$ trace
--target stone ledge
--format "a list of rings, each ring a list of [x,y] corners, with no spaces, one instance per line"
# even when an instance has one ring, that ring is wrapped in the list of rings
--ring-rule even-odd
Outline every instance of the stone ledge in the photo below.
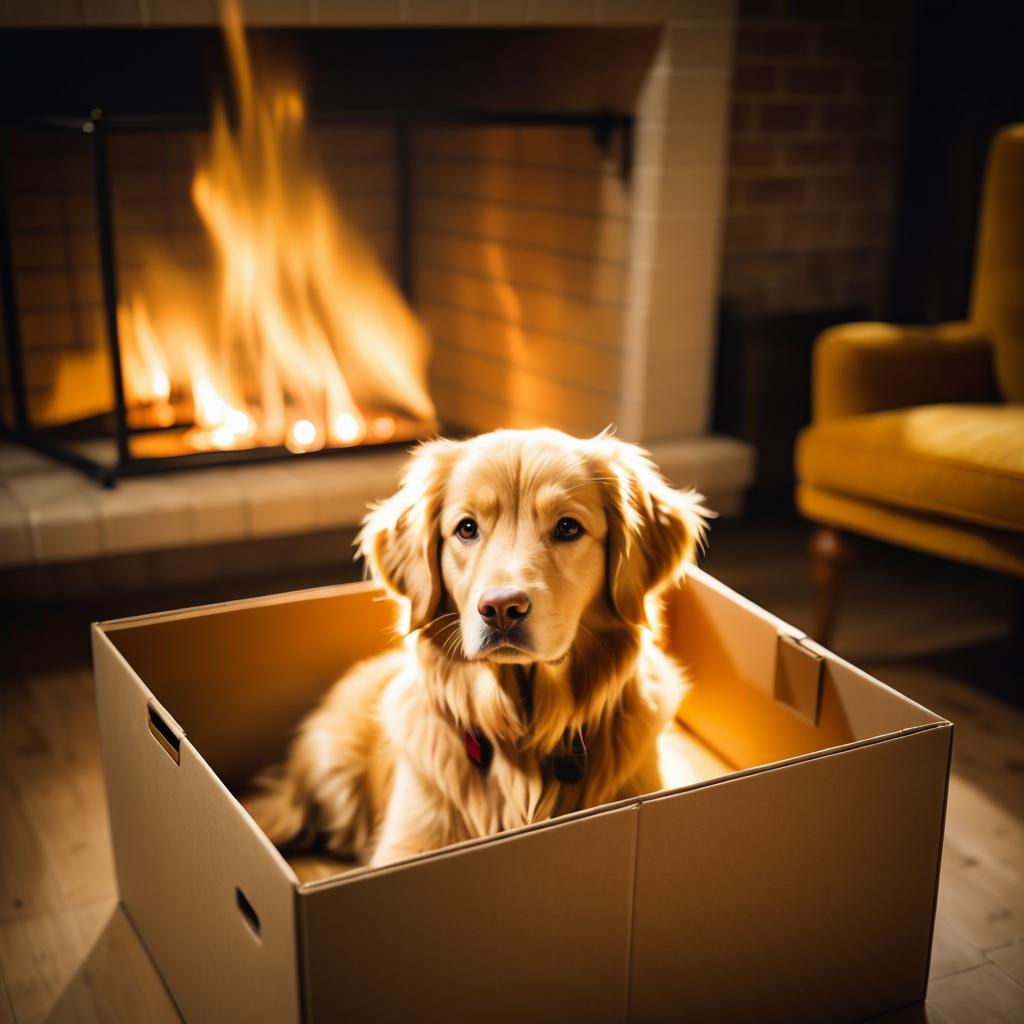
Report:
[[[73,470],[16,446],[0,445],[0,568],[53,565],[134,554],[211,549],[217,546],[282,537],[301,537],[354,529],[370,504],[394,492],[405,453],[400,449],[253,465],[213,468],[122,480],[114,490],[104,490]],[[705,493],[710,507],[724,516],[738,513],[743,492],[754,479],[754,454],[749,445],[731,438],[714,436],[653,442],[647,446],[670,482],[679,487],[693,486]]]

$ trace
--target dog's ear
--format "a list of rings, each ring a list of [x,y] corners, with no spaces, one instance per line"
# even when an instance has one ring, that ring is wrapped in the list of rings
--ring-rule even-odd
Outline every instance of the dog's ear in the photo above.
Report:
[[[424,443],[413,452],[405,467],[398,492],[390,498],[374,506],[362,522],[362,528],[356,539],[357,550],[364,558],[374,579],[408,602],[409,612],[407,630],[423,628],[437,613],[442,595],[440,560],[440,518],[446,479],[460,443],[441,439]]]
[[[634,625],[649,625],[644,600],[678,577],[685,562],[693,558],[698,547],[703,545],[710,512],[701,506],[702,496],[694,491],[677,491],[667,484],[644,450],[602,434],[591,442],[596,456],[595,473],[603,488],[608,529],[607,550],[607,584],[610,603],[620,618]]]

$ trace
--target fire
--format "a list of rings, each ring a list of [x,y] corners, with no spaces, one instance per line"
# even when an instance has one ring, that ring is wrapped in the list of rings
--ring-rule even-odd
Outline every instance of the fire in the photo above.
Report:
[[[152,260],[144,284],[126,297],[118,316],[129,404],[155,426],[175,422],[181,409],[193,425],[183,437],[191,448],[203,450],[282,445],[299,452],[393,438],[399,418],[410,418],[425,426],[434,423],[434,409],[425,384],[428,343],[422,328],[366,244],[342,218],[310,151],[303,93],[283,75],[264,76],[251,60],[236,3],[225,4],[223,22],[235,96],[235,119],[230,120],[221,101],[214,105],[208,149],[193,178],[192,198],[216,254],[212,293],[204,297],[164,255]]]

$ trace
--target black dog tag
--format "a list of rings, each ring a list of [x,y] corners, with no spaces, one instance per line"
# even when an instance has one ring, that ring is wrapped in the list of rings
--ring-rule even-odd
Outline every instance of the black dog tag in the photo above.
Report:
[[[561,782],[569,784],[579,783],[585,776],[587,761],[587,751],[582,737],[578,732],[573,738],[571,744],[571,754],[560,756],[552,759],[553,772],[556,778]]]
[[[584,758],[571,755],[553,758],[553,769],[555,777],[561,782],[569,784],[579,783],[584,778],[585,770]]]

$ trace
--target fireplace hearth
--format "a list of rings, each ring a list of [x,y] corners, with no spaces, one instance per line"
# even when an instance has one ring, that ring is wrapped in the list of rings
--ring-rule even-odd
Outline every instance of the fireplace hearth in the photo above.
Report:
[[[7,456],[26,467],[0,485],[0,549],[9,518],[13,562],[95,557],[275,533],[313,531],[355,524],[365,503],[392,492],[401,455],[395,440],[436,429],[453,434],[548,426],[583,436],[616,424],[620,437],[646,446],[673,484],[700,488],[719,512],[735,511],[754,471],[750,446],[710,433],[734,24],[733,5],[682,0],[657,5],[590,3],[568,6],[518,3],[292,5],[271,1],[246,10],[253,51],[302,69],[307,120],[341,216],[359,231],[431,349],[422,382],[433,413],[409,416],[382,394],[357,395],[363,443],[319,444],[324,425],[352,429],[337,416],[287,414],[298,435],[257,446],[180,451],[185,433],[219,429],[196,422],[188,389],[172,387],[167,409],[151,379],[148,409],[130,399],[140,388],[128,336],[166,327],[142,272],[149,251],[199,280],[212,277],[217,251],[192,193],[210,127],[210,97],[232,95],[231,75],[213,9],[184,12],[149,3],[127,27],[85,27],[98,8],[69,28],[38,26],[0,38],[0,84],[21,98],[24,117],[72,111],[73,123],[47,129],[3,128],[12,301],[5,304],[6,346],[22,366],[0,367],[0,418],[10,437],[21,437],[17,405],[25,406],[39,448],[58,444],[88,472],[122,481],[113,491],[92,486],[81,474],[8,447]],[[106,151],[117,317],[108,315],[94,190],[96,134]],[[125,407],[120,436],[110,354],[111,319],[119,342]],[[127,479],[150,470],[255,460],[258,464]],[[373,437],[372,426],[385,415],[395,420],[393,438]],[[83,400],[93,386],[103,388],[104,407]],[[97,121],[78,105],[84,97],[104,111]],[[215,495],[231,514],[201,512]],[[183,289],[171,289],[179,307],[190,308]],[[237,128],[239,112],[231,102],[226,121]]]

